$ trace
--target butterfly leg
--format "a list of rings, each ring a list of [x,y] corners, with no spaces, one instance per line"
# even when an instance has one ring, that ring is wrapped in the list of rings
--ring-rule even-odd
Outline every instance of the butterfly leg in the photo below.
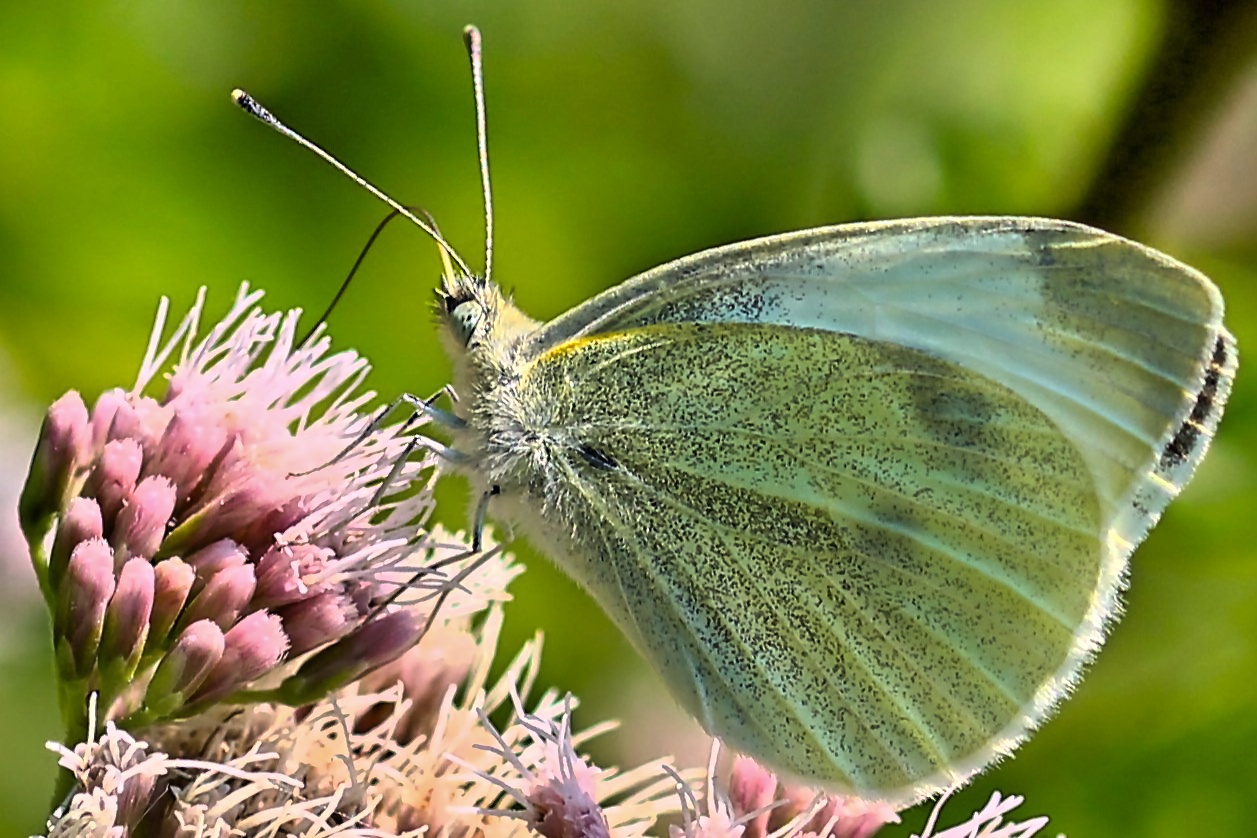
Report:
[[[491,487],[483,493],[477,505],[473,523],[472,552],[477,553],[482,550],[483,532],[486,522],[489,503],[492,498],[500,494],[500,487],[495,485]]]
[[[413,423],[420,417],[429,418],[443,426],[457,430],[464,428],[466,424],[464,420],[452,413],[435,407],[434,403],[443,395],[448,395],[451,401],[457,403],[458,399],[457,394],[451,385],[446,384],[435,394],[427,399],[422,400],[411,394],[403,394],[389,406],[385,415],[403,403],[407,404],[414,409],[414,413],[403,425],[403,432],[409,429]]]
[[[399,599],[402,594],[418,587],[417,583],[426,576],[439,576],[442,569],[467,559],[474,559],[451,577],[440,579],[435,586],[436,603],[428,616],[421,637],[429,630],[439,610],[454,590],[465,590],[463,582],[488,561],[501,553],[503,549],[501,545],[497,545],[487,551],[483,551],[478,534],[470,549],[420,568],[404,583],[398,586],[384,600],[374,607],[364,623],[376,618],[382,612]],[[430,597],[421,597],[419,602]]]

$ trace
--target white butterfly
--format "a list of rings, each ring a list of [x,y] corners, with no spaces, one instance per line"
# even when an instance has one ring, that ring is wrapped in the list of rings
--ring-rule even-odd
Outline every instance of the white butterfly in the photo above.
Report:
[[[590,592],[708,732],[779,770],[807,781],[905,805],[962,781],[1017,745],[1069,691],[1114,617],[1128,557],[1191,475],[1208,447],[1230,387],[1237,357],[1217,289],[1201,274],[1149,248],[1081,225],[1030,217],[924,219],[823,228],[718,248],[664,265],[602,293],[545,326],[525,318],[490,281],[456,272],[444,278],[447,332],[464,407],[454,446],[492,504]]]
[[[455,440],[449,457],[474,480],[486,510],[511,520],[592,594],[707,731],[779,771],[818,785],[905,806],[964,780],[1016,746],[1071,689],[1114,618],[1129,556],[1203,459],[1229,392],[1237,361],[1217,288],[1202,274],[1152,249],[1077,223],[1020,217],[933,218],[819,228],[710,250],[647,271],[544,325],[526,317],[486,275],[476,276],[434,230],[237,92],[239,104],[332,162],[439,241],[446,266],[439,298],[461,404],[458,417],[442,414]],[[477,32],[469,30],[486,201],[488,196]]]

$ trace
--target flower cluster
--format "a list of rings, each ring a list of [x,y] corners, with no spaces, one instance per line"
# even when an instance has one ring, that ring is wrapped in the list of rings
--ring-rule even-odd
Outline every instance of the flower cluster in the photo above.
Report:
[[[57,400],[47,415],[21,502],[21,518],[53,619],[56,660],[67,724],[80,730],[88,694],[99,693],[104,717],[132,727],[196,713],[275,673],[279,666],[321,649],[283,689],[296,699],[311,700],[406,651],[422,632],[424,616],[413,608],[381,608],[425,536],[422,525],[431,506],[432,454],[407,458],[409,439],[358,411],[374,394],[357,392],[368,365],[352,352],[330,353],[327,337],[295,346],[296,313],[266,315],[254,307],[260,295],[244,288],[224,320],[196,342],[202,297],[166,342],[161,341],[165,304],[134,389],[105,391],[89,410],[75,391]],[[182,350],[162,394],[146,395],[156,375],[180,345]]]
[[[426,526],[438,461],[405,426],[388,426],[360,410],[374,395],[358,391],[368,366],[352,352],[330,353],[327,338],[296,342],[296,314],[263,314],[246,287],[222,322],[196,340],[203,299],[163,342],[165,304],[135,387],[102,394],[90,410],[77,392],[64,395],[48,412],[20,504],[21,521],[50,612],[68,745],[55,745],[63,772],[49,836],[117,838],[130,834],[299,836],[540,835],[549,838],[644,836],[666,815],[678,820],[664,831],[676,838],[867,838],[898,816],[884,805],[787,786],[748,758],[735,758],[725,791],[717,791],[715,758],[707,772],[704,814],[699,814],[699,778],[674,771],[665,757],[627,771],[597,768],[576,749],[610,724],[572,733],[573,699],[546,690],[524,707],[536,679],[541,640],[528,643],[492,684],[490,677],[508,584],[521,570],[483,534],[479,553],[462,538]],[[1019,799],[995,797],[981,813],[936,837],[1033,835],[1046,821],[1002,823]],[[176,350],[178,357],[163,393],[146,393]]]
[[[259,703],[247,715],[217,711],[150,729],[144,742],[110,722],[101,738],[71,748],[57,747],[63,766],[75,776],[77,791],[50,824],[50,836],[112,835],[112,828],[157,834],[351,836],[483,835],[487,838],[521,834],[530,810],[507,811],[520,788],[567,771],[579,759],[571,749],[571,736],[546,738],[549,731],[570,731],[571,703],[543,693],[531,714],[523,711],[518,689],[535,681],[540,643],[528,643],[492,687],[486,681],[501,624],[501,605],[495,601],[475,628],[469,619],[440,620],[440,630],[388,666],[395,678],[391,686],[376,692],[362,681],[304,709]],[[582,762],[580,802],[601,831],[540,831],[550,836],[643,835],[658,815],[676,810],[675,786],[658,761],[628,772],[601,771]],[[486,717],[509,700],[517,717],[501,734],[485,723]],[[570,788],[551,795],[556,810],[571,810]],[[501,582],[515,573],[507,562],[488,572]],[[437,656],[451,661],[452,670],[433,669]],[[437,649],[424,648],[434,635],[448,640]],[[422,684],[419,701],[408,684]],[[422,700],[440,690],[433,704]]]

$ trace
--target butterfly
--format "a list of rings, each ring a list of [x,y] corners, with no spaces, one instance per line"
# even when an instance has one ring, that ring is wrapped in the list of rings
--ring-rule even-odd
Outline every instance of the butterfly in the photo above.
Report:
[[[1079,224],[1035,218],[970,216],[842,225],[745,242],[689,256],[632,278],[543,325],[524,316],[489,280],[457,272],[444,279],[445,333],[464,406],[453,444],[480,493],[590,593],[707,731],[781,772],[818,784],[906,806],[956,784],[1015,747],[1073,687],[1115,617],[1129,557],[1205,455],[1230,388],[1237,357],[1217,289],[1201,274],[1149,248]]]
[[[962,782],[1016,747],[1073,688],[1115,618],[1130,556],[1205,456],[1230,390],[1238,359],[1218,290],[1203,274],[1151,248],[1078,223],[1029,217],[938,217],[823,227],[715,248],[649,270],[542,324],[519,311],[486,272],[476,275],[431,228],[237,92],[237,102],[341,168],[437,239],[445,264],[438,301],[440,329],[454,366],[457,414],[432,411],[453,437],[447,459],[470,477],[484,513],[509,521],[589,592],[708,732],[788,777],[904,807]],[[477,32],[469,27],[488,229],[492,233]]]

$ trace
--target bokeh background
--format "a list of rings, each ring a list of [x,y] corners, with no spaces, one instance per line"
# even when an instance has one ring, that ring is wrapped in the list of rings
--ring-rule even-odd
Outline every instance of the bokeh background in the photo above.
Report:
[[[203,284],[220,313],[243,279],[267,290],[269,305],[321,310],[384,210],[348,181],[232,108],[227,92],[238,85],[404,202],[426,206],[473,266],[481,264],[482,216],[462,26],[475,21],[485,33],[490,137],[498,228],[495,274],[528,313],[547,319],[625,277],[681,254],[752,236],[849,220],[940,213],[1013,213],[1095,218],[1206,270],[1223,289],[1242,352],[1257,341],[1257,67],[1229,21],[1215,40],[1206,22],[1248,3],[1169,4],[1155,0],[817,0],[788,3],[660,0],[563,2],[176,3],[136,0],[91,4],[4,3],[0,8],[0,493],[8,529],[42,406],[72,387],[88,396],[133,381],[160,294],[184,308]],[[965,817],[996,789],[1028,796],[1022,813],[1051,815],[1053,834],[1158,836],[1251,834],[1257,811],[1257,593],[1254,380],[1242,366],[1229,412],[1198,478],[1135,557],[1126,616],[1076,695],[1017,756],[981,777],[949,805],[944,823]],[[579,695],[578,725],[625,717],[626,729],[599,740],[596,757],[607,765],[692,747],[668,700],[604,617],[541,557],[521,544],[516,551],[530,569],[515,586],[502,657],[538,629],[546,631],[543,682]],[[37,830],[55,770],[43,741],[58,738],[46,625],[20,543],[7,530],[0,545],[0,836]],[[431,290],[440,271],[434,247],[420,234],[396,224],[380,241],[331,323],[333,337],[374,360],[373,386],[385,395],[434,392],[449,374],[430,327]],[[1190,44],[1163,99],[1178,120],[1145,119],[1143,135],[1172,134],[1167,154],[1152,155],[1122,127],[1167,38]],[[443,493],[441,517],[457,528],[467,523],[466,491],[458,485]],[[1187,5],[1207,12],[1193,25],[1174,16]],[[921,826],[919,810],[892,836]]]

